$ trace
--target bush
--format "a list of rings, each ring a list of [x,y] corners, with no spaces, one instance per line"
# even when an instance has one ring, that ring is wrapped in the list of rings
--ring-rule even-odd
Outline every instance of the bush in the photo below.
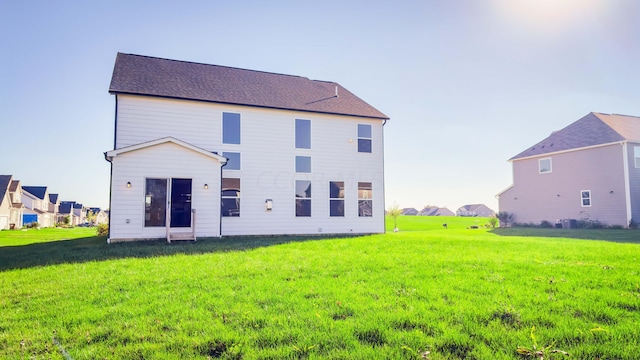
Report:
[[[490,228],[495,228],[497,224],[498,220],[498,218],[496,217],[492,217],[488,219],[489,223],[490,224],[488,224]]]
[[[98,224],[96,228],[98,237],[99,236],[108,236],[109,232],[109,228],[108,224],[102,223],[103,224]]]
[[[543,220],[540,225],[541,228],[552,228],[554,227],[549,221],[545,220]]]
[[[504,211],[500,211],[496,216],[497,218],[500,222],[500,226],[503,227],[508,227],[514,224],[515,216],[513,213],[511,213]]]

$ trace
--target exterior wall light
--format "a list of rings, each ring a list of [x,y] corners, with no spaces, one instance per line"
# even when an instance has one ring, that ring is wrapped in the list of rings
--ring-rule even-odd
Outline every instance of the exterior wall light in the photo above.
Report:
[[[208,188],[208,184],[204,184],[204,189],[207,190]]]
[[[266,211],[272,211],[273,205],[273,200],[271,199],[266,199],[265,204]]]
[[[131,188],[131,182],[127,182],[126,186],[128,187],[126,188]]]

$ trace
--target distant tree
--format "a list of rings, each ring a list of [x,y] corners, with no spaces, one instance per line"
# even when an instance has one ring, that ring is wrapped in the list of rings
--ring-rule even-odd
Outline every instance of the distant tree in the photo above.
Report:
[[[394,232],[398,232],[397,221],[398,216],[402,214],[402,210],[397,204],[396,202],[392,207],[387,210],[387,214],[394,220]]]
[[[86,220],[91,224],[95,224],[96,215],[93,211],[89,210],[88,209],[86,216]]]

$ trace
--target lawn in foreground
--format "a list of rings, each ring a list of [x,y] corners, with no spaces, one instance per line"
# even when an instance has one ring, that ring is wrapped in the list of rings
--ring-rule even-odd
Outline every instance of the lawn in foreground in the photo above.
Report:
[[[539,347],[548,345],[569,352],[574,359],[637,359],[640,355],[640,277],[638,232],[619,230],[594,236],[604,241],[609,236],[627,243],[548,237],[518,236],[518,230],[467,229],[477,219],[400,217],[400,233],[335,239],[257,238],[202,240],[195,244],[104,244],[104,237],[50,242],[52,258],[31,260],[28,266],[21,266],[3,256],[37,248],[39,254],[47,254],[45,243],[8,247],[0,236],[0,358],[64,358],[58,344],[74,359],[119,358],[335,358],[420,358],[427,350],[429,359],[518,359],[517,346],[533,347],[532,327]],[[440,224],[446,219],[449,227],[446,231]],[[588,234],[576,231],[568,236]]]

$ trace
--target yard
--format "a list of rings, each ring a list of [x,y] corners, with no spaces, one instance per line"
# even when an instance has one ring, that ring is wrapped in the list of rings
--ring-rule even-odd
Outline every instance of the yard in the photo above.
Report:
[[[91,228],[0,231],[0,358],[145,359],[205,358],[241,359],[326,358],[337,359],[525,359],[527,352],[541,351],[546,359],[564,358],[563,351],[575,359],[640,359],[640,230],[469,229],[487,220],[473,218],[399,217],[399,233],[343,238],[285,237],[203,239],[195,243],[168,244],[161,242],[106,245],[104,237],[94,237]]]

